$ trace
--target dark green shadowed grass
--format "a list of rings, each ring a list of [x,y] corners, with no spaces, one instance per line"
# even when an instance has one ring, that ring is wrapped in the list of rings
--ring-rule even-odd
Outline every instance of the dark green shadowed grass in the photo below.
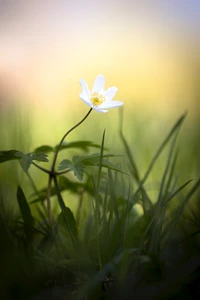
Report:
[[[134,148],[139,146],[127,141],[126,136],[122,129],[122,114],[120,122],[119,141],[124,148],[124,154],[108,152],[106,140],[108,135],[104,131],[99,145],[88,141],[68,142],[62,147],[63,159],[58,165],[57,175],[51,188],[51,194],[53,231],[49,222],[46,202],[47,194],[47,187],[37,188],[34,182],[34,177],[31,176],[33,157],[45,166],[45,160],[56,147],[50,146],[41,146],[31,153],[30,149],[21,156],[16,156],[14,152],[4,153],[0,156],[1,168],[11,161],[18,164],[27,175],[32,190],[29,194],[21,182],[12,199],[18,207],[18,212],[9,212],[5,206],[5,198],[1,199],[0,228],[2,245],[1,250],[1,262],[6,269],[4,277],[1,281],[4,285],[3,296],[12,299],[78,299],[175,299],[175,297],[186,299],[198,299],[198,290],[195,283],[199,281],[200,253],[200,222],[196,208],[198,203],[200,179],[188,177],[186,181],[177,178],[177,173],[187,171],[178,162],[181,151],[178,136],[186,116],[184,113],[169,130],[165,138],[158,138],[157,149],[147,165],[145,172],[142,172],[134,155]],[[149,190],[152,172],[157,166],[159,174],[156,193],[152,195]],[[68,149],[81,150],[81,154],[76,152],[73,158],[69,157]],[[16,162],[26,156],[26,164]],[[84,153],[95,148],[95,153]],[[160,168],[160,159],[164,167]]]

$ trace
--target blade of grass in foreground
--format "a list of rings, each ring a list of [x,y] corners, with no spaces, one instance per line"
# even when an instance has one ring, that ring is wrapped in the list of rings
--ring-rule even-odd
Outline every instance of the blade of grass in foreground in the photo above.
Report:
[[[148,208],[152,207],[152,205],[151,201],[142,185],[140,185],[141,179],[139,173],[139,169],[138,171],[137,165],[134,158],[132,154],[132,152],[124,136],[123,131],[123,106],[120,111],[119,109],[120,116],[119,129],[119,134],[121,138],[123,144],[129,161],[129,169],[133,177],[137,183],[141,187],[137,191],[141,190],[145,198],[145,202],[142,203],[143,209],[146,214],[147,211],[147,206]],[[132,201],[133,205],[135,202],[136,201]],[[138,194],[136,193],[135,193],[136,196]]]
[[[147,170],[143,178],[140,182],[140,185],[138,189],[140,189],[140,186],[144,184],[148,177],[153,167],[161,153],[172,137],[180,128],[184,121],[187,114],[186,113],[181,116],[172,128],[171,130],[161,145],[158,149],[151,162],[148,169]]]
[[[32,236],[32,231],[31,227],[33,226],[34,220],[32,216],[31,211],[28,204],[25,196],[23,191],[19,185],[18,187],[17,194],[17,198],[21,213],[24,223],[24,228],[27,239],[28,240],[30,240]]]
[[[175,212],[170,225],[168,227],[168,234],[171,234],[174,230],[177,225],[179,220],[183,213],[184,209],[186,205],[189,201],[190,199],[198,189],[200,186],[200,178],[194,185],[185,197],[183,201]],[[171,194],[170,201],[173,195],[173,198],[176,193],[177,195],[177,192],[176,191],[172,196]]]
[[[167,136],[162,143],[156,152],[144,176],[140,181],[138,184],[138,187],[136,191],[135,192],[135,197],[137,197],[138,192],[141,190],[143,190],[143,186],[147,179],[155,164],[160,155],[168,143],[177,131],[178,130],[179,130],[184,121],[186,117],[187,113],[184,113],[178,120],[174,125]],[[134,204],[134,200],[132,203]],[[130,148],[129,151],[130,153]]]
[[[168,199],[166,203],[163,203],[163,205],[159,207],[159,208],[155,213],[153,217],[150,222],[146,228],[146,229],[141,240],[140,248],[140,252],[141,251],[147,234],[156,220],[157,220],[162,212],[163,208],[165,209],[165,207],[169,201],[170,201],[182,190],[193,180],[189,180],[176,190]],[[177,223],[179,220],[178,218]],[[200,186],[200,183],[199,184]]]
[[[130,164],[132,168],[131,172],[133,176],[137,183],[141,182],[140,181],[140,178],[138,169],[135,161],[132,155],[131,149],[130,148],[123,134],[123,106],[120,111],[119,109],[120,116],[119,129],[119,134],[123,143],[124,147],[126,151],[126,153],[130,162]]]
[[[104,148],[105,135],[105,131],[104,129],[103,133],[101,145],[100,155],[99,162],[99,169],[97,178],[97,182],[95,190],[95,202],[94,211],[96,223],[96,229],[98,232],[98,228],[101,226],[100,221],[100,213],[99,196],[99,189],[101,177],[102,167],[103,154]],[[100,250],[99,237],[97,240],[97,246],[98,260],[99,268],[102,269],[102,262]]]
[[[171,147],[169,153],[165,169],[162,178],[160,186],[160,189],[157,201],[155,207],[155,212],[159,210],[161,206],[163,210],[161,210],[159,215],[155,222],[153,224],[151,231],[151,237],[149,245],[150,251],[158,252],[159,250],[162,230],[165,218],[165,214],[167,209],[167,205],[163,205],[166,203],[165,195],[169,194],[168,193],[168,189],[164,195],[164,189],[166,185],[169,186],[169,185],[168,181],[171,180],[172,179],[168,177],[167,181],[167,176],[169,172],[171,177],[172,175],[173,177],[174,164],[170,164],[173,159],[173,154],[175,147],[176,142],[179,131],[178,129],[172,141]]]
[[[95,215],[97,224],[99,224],[100,220],[100,214],[99,197],[99,190],[101,177],[102,169],[103,154],[104,148],[105,135],[105,131],[104,129],[103,133],[101,145],[99,161],[99,164],[98,169],[99,167],[97,178],[96,185],[94,180],[93,182],[95,190]]]

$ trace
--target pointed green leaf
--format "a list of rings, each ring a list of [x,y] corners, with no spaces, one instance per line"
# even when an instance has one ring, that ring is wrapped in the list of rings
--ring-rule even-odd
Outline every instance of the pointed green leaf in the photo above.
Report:
[[[84,165],[80,162],[78,162],[75,164],[73,164],[70,160],[66,159],[62,161],[61,162],[58,168],[59,170],[63,170],[68,168],[72,171],[74,172],[74,176],[76,176],[78,180],[82,181],[83,180],[84,170],[85,169]]]
[[[45,153],[43,152],[38,152],[36,153],[29,153],[29,156],[30,154],[32,160],[40,161],[43,162],[47,162],[49,161],[47,157],[49,156]]]
[[[21,166],[25,173],[26,172],[27,172],[32,162],[32,160],[30,156],[25,154],[22,152],[18,152],[17,151],[16,156],[20,157],[20,161],[19,161]]]
[[[74,167],[74,174],[81,182],[83,179],[83,178],[85,167],[82,163],[77,163]]]
[[[87,151],[89,150],[89,147],[98,148],[100,148],[100,146],[90,141],[77,141],[73,142],[64,142],[60,148],[60,150],[58,151],[70,148],[79,148],[84,150]],[[57,149],[58,145],[54,148]]]
[[[48,145],[45,145],[38,147],[33,151],[35,153],[40,152],[47,153],[55,151],[54,150],[54,148]]]
[[[25,196],[23,191],[20,186],[18,186],[17,193],[17,198],[21,213],[23,219],[25,224],[32,226],[34,222],[33,218],[31,214],[31,211],[28,204]]]
[[[124,171],[120,168],[111,162],[107,160],[103,159],[102,162],[102,167],[112,170],[128,175],[130,175]]]
[[[16,150],[9,150],[7,151],[0,151],[0,163],[1,163],[12,160],[19,160],[20,158],[21,157],[17,157],[16,154],[17,153],[20,151]]]
[[[63,142],[62,146],[60,147],[59,151],[70,148],[79,148],[85,151],[88,151],[89,149],[89,147],[98,148],[100,148],[100,145],[95,144],[91,141],[77,141],[73,142]],[[47,145],[42,145],[44,146],[37,147],[34,151],[34,153],[41,152],[47,153],[52,152],[58,148],[58,145],[54,147]]]
[[[58,170],[62,170],[67,169],[69,168],[72,172],[73,170],[73,164],[70,160],[66,159],[64,159],[64,161],[63,159],[59,165]]]
[[[76,167],[77,165],[81,163],[82,165],[89,166],[100,166],[100,155],[99,153],[95,153],[90,155],[84,156],[75,156],[72,158],[74,166]],[[111,157],[122,156],[120,155],[106,154],[108,155],[103,155],[102,161],[101,162],[101,166],[105,168],[113,170],[124,174],[129,175],[117,166],[111,162],[104,158],[109,157]]]
[[[99,164],[100,158],[100,153],[93,153],[93,154],[82,156],[74,156],[73,159],[74,164],[78,162],[81,162],[85,164],[86,165],[87,165],[87,161],[91,162],[89,164],[89,165],[94,164],[94,165]],[[106,154],[105,155],[104,153],[103,158],[110,157],[118,157],[123,155]]]
[[[27,172],[29,168],[32,163],[33,159],[34,160],[45,162],[48,162],[47,155],[47,154],[40,152],[36,153],[32,153],[24,154],[23,152],[19,151],[15,154],[15,156],[20,158],[20,164],[25,172]]]
[[[78,231],[75,219],[72,211],[67,207],[65,207],[62,211],[58,217],[57,224],[58,234],[60,234],[62,238],[66,238],[69,242],[71,240],[72,243],[75,248],[78,237]]]

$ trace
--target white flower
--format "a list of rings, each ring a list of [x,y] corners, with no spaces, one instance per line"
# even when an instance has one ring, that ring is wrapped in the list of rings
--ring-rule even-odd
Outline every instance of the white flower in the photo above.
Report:
[[[92,108],[98,111],[99,112],[105,112],[109,111],[106,109],[114,108],[123,105],[123,102],[119,101],[112,101],[112,100],[116,93],[118,89],[117,87],[111,87],[104,91],[104,87],[105,79],[103,75],[98,75],[95,80],[92,90],[93,91],[90,91],[86,82],[84,79],[80,79],[80,83],[82,87],[82,92],[80,93],[80,97],[82,101],[83,101]]]

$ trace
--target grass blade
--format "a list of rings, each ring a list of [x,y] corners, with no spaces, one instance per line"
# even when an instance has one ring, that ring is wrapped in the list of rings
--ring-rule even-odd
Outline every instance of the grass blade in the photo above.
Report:
[[[32,231],[31,227],[33,226],[34,222],[34,220],[32,216],[31,211],[28,204],[24,193],[20,186],[18,186],[17,193],[17,198],[19,206],[24,223],[24,228],[27,239],[28,240],[30,240],[32,236]]]

